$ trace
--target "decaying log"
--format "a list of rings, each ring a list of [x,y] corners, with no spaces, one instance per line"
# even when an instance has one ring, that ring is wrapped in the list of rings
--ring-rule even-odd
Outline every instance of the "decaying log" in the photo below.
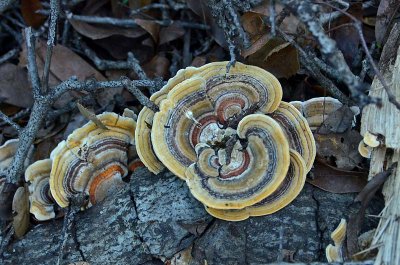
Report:
[[[292,204],[273,215],[253,218],[239,222],[228,222],[215,219],[208,215],[201,204],[192,195],[184,182],[170,173],[166,173],[155,176],[142,167],[133,174],[127,187],[102,203],[76,215],[75,231],[78,245],[69,237],[62,265],[85,260],[91,265],[117,264],[121,265],[136,264],[176,264],[207,265],[220,264],[265,264],[273,262],[293,261],[310,263],[316,261],[325,262],[325,247],[331,242],[330,233],[335,229],[341,218],[347,218],[348,214],[356,212],[351,207],[355,194],[335,194],[326,192],[307,184],[301,194]],[[54,220],[36,226],[21,239],[12,241],[6,250],[5,257],[1,264],[9,264],[52,265],[56,262],[61,242],[62,220]],[[177,253],[189,248],[191,258],[190,263],[174,263],[173,259]],[[381,210],[382,203],[373,203],[375,209],[369,209],[369,214],[375,214]],[[377,225],[376,218],[366,219],[367,230]]]
[[[381,145],[372,151],[372,155],[370,169],[370,177],[386,169],[396,162],[400,162],[400,111],[392,104],[388,102],[387,94],[378,80],[375,77],[369,94],[370,96],[382,98],[382,107],[372,106],[367,106],[363,111],[361,133],[364,134],[368,131],[380,137],[382,141]],[[400,264],[400,224],[398,216],[400,215],[400,204],[398,203],[400,199],[400,166],[398,166],[386,182],[383,189],[383,193],[385,197],[386,205],[381,215],[380,222],[375,234],[371,247],[380,246],[375,264]],[[396,23],[391,32],[382,54],[379,67],[397,100],[400,100],[400,23]]]

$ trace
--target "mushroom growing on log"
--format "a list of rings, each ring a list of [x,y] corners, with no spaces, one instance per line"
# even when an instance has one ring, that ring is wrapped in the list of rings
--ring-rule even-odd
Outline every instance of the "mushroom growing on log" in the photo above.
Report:
[[[219,62],[205,65],[199,68],[190,67],[179,71],[162,89],[150,98],[158,107],[157,111],[145,108],[139,113],[138,126],[135,137],[139,156],[147,167],[154,173],[160,172],[164,166],[181,179],[185,180],[193,195],[207,207],[210,214],[222,219],[231,220],[242,220],[251,216],[269,214],[280,209],[288,204],[298,195],[304,184],[306,173],[311,169],[315,156],[315,142],[307,121],[295,107],[288,103],[282,102],[282,87],[274,76],[263,69],[238,63],[227,74],[226,69],[227,62]],[[223,211],[237,212],[237,217],[230,216]]]
[[[59,206],[64,207],[68,206],[70,197],[83,192],[89,196],[89,203],[87,207],[101,200],[108,194],[118,189],[123,183],[122,178],[126,176],[128,172],[128,146],[134,143],[134,135],[136,124],[133,119],[126,117],[120,116],[114,113],[104,113],[96,116],[108,130],[97,127],[95,123],[91,121],[82,127],[77,129],[65,140],[59,143],[57,147],[53,150],[50,157],[53,161],[50,176],[50,187],[52,195]]]
[[[25,181],[29,183],[28,188],[29,189],[30,213],[32,213],[38,221],[43,221],[55,218],[55,214],[54,209],[55,203],[54,199],[51,194],[49,182],[52,163],[51,159],[46,159],[42,160],[39,160],[32,164],[26,169],[25,174]]]

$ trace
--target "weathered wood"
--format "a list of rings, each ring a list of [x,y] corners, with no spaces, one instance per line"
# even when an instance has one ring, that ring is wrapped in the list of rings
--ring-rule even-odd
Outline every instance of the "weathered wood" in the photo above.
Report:
[[[378,80],[375,77],[369,95],[382,98],[382,109],[375,106],[369,106],[364,109],[362,119],[361,130],[362,134],[368,131],[374,134],[379,134],[384,137],[383,141],[384,145],[373,149],[370,170],[370,177],[384,170],[396,162],[400,163],[400,112],[393,104],[389,103],[387,95]],[[398,217],[400,214],[400,184],[400,166],[398,166],[386,182],[383,189],[383,193],[385,197],[386,205],[381,215],[380,221],[373,240],[371,246],[380,246],[375,265],[386,264],[400,264],[400,223]],[[400,99],[400,22],[393,27],[389,38],[383,50],[380,62],[380,70],[389,85],[392,92],[396,97],[398,102]]]
[[[384,143],[387,148],[400,148],[400,111],[392,104],[388,100],[387,94],[379,80],[375,77],[368,95],[382,99],[382,107],[380,108],[375,105],[370,105],[365,107],[362,114],[361,127],[361,134],[363,135],[368,131],[374,134],[379,134],[384,136]],[[400,23],[397,23],[393,28],[387,43],[384,48],[382,57],[379,66],[382,73],[393,94],[396,96],[398,102],[400,99],[400,59],[396,57],[396,53],[399,54],[398,51],[400,43]]]
[[[130,185],[101,204],[96,205],[88,210],[77,214],[76,221],[77,247],[69,237],[62,265],[83,260],[82,256],[91,265],[105,265],[109,264],[128,265],[132,264],[161,265],[170,260],[171,264],[210,265],[224,264],[228,265],[265,264],[278,261],[287,261],[306,262],[325,261],[325,247],[331,242],[330,233],[335,229],[341,218],[346,218],[356,210],[351,207],[355,194],[334,194],[326,192],[307,184],[299,196],[291,205],[272,215],[253,218],[239,222],[230,222],[214,219],[206,213],[202,204],[192,196],[185,182],[169,173],[156,176],[144,169],[139,169],[131,176]],[[20,240],[14,240],[8,248],[2,264],[54,265],[57,259],[61,238],[62,220],[55,220],[36,226]],[[187,263],[172,263],[176,253],[191,247],[191,261]],[[366,230],[377,225],[376,218],[368,218],[366,222]],[[374,209],[369,210],[368,214],[377,214],[381,209],[382,204],[374,202]]]

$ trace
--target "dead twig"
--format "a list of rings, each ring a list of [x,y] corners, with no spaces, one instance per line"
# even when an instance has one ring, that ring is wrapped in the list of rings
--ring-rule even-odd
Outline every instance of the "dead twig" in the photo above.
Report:
[[[393,104],[399,111],[400,109],[400,104],[396,99],[395,95],[393,94],[386,81],[382,74],[379,70],[372,57],[367,46],[363,33],[362,28],[362,22],[357,19],[349,13],[336,7],[336,6],[330,4],[326,2],[317,1],[317,3],[319,3],[330,7],[340,12],[350,18],[353,22],[354,23],[350,23],[356,30],[359,36],[361,44],[368,59],[368,60],[378,79],[387,93],[389,102]]]
[[[160,108],[147,97],[144,95],[142,91],[135,86],[134,82],[129,80],[130,79],[123,79],[122,81],[124,85],[125,88],[136,97],[136,98],[142,105],[147,107],[153,111],[154,112],[158,112]]]
[[[346,84],[351,93],[352,97],[362,106],[372,103],[379,104],[381,100],[369,97],[365,95],[366,85],[361,82],[351,71],[345,60],[343,55],[337,47],[336,42],[329,37],[325,32],[320,22],[316,19],[319,6],[307,1],[291,0],[283,0],[282,3],[287,7],[306,25],[308,29],[318,42],[320,45],[320,50],[331,66],[337,70],[340,76],[340,80],[345,84]]]
[[[0,57],[0,64],[4,63],[5,62],[12,58],[14,58],[17,54],[18,56],[19,49],[17,48],[15,48],[11,50],[6,53]]]
[[[315,79],[325,88],[336,98],[345,104],[350,104],[350,99],[342,92],[339,89],[331,80],[321,73],[320,69],[316,63],[321,61],[314,56],[311,56],[307,53],[295,42],[293,38],[288,35],[277,26],[277,31],[280,36],[284,39],[292,44],[299,52],[300,59],[303,65],[308,71],[311,76]],[[335,77],[339,78],[338,73],[334,73]],[[320,68],[324,68],[325,64],[322,64]],[[326,65],[328,67],[324,69],[332,68]]]
[[[1,119],[5,122],[11,126],[19,133],[21,129],[22,128],[9,117],[0,110],[0,119]]]
[[[48,34],[47,47],[44,66],[43,72],[42,83],[42,93],[46,93],[48,89],[49,76],[50,70],[51,60],[53,48],[55,46],[56,32],[58,18],[60,11],[60,0],[51,0],[50,3],[50,22]]]

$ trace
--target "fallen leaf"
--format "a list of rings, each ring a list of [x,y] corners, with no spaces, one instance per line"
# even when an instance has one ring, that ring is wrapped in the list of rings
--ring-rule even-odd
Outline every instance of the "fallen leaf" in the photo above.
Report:
[[[105,81],[106,79],[103,75],[78,55],[67,47],[60,45],[56,45],[53,49],[49,78],[49,86],[55,86],[72,76],[76,76],[80,80],[85,80],[93,78],[99,81]],[[37,40],[36,47],[36,59],[39,75],[42,76],[47,48],[46,42],[42,40]],[[73,95],[81,95],[81,93],[66,93],[54,105],[58,108],[73,100]],[[19,59],[19,65],[25,67],[27,64],[27,58],[26,45],[23,43]],[[101,92],[97,98],[100,105],[104,106],[108,104],[109,98],[102,97]],[[116,93],[118,93],[113,90],[109,90]]]
[[[67,47],[60,45],[56,45],[53,49],[52,59],[50,69],[50,86],[56,85],[72,76],[76,76],[80,80],[85,80],[90,78],[94,78],[100,81],[106,81],[105,77],[93,67],[78,55]],[[36,46],[36,59],[38,67],[40,77],[43,71],[47,47],[46,42],[38,39]],[[26,44],[23,44],[23,49],[20,55],[20,66],[27,66]]]
[[[100,39],[96,40],[93,44],[101,48],[109,53],[114,59],[119,60],[127,60],[127,52],[132,52],[139,61],[146,61],[151,59],[154,55],[154,49],[141,44],[142,37],[137,41],[120,35],[116,35],[104,39]],[[155,41],[151,40],[152,44]],[[118,45],[115,44],[118,43]]]
[[[326,118],[320,128],[316,131],[320,134],[338,133],[342,133],[351,128],[354,120],[354,115],[355,115],[351,108],[345,105],[344,105],[335,111],[329,114],[328,118]]]
[[[181,37],[185,34],[185,30],[180,26],[175,24],[169,25],[171,26],[161,28],[161,29],[159,33],[159,45],[161,45],[172,41],[177,39]]]
[[[333,32],[333,38],[335,39],[339,49],[343,52],[346,61],[350,66],[353,62],[355,57],[358,53],[358,48],[360,43],[360,39],[357,30],[354,26],[349,25],[343,26],[352,22],[351,18],[347,16],[341,16],[330,26],[333,28],[337,27]],[[347,12],[351,14],[351,15],[361,21],[363,16],[362,4],[360,1],[355,3],[350,3]]]
[[[272,73],[278,78],[285,77],[283,78],[288,78],[293,75],[296,74],[300,67],[297,50],[292,46],[288,43],[278,38],[272,38],[267,41],[264,46],[251,55],[247,59],[248,63],[262,68]]]
[[[334,161],[338,169],[351,170],[356,167],[358,167],[362,160],[361,156],[358,152],[358,145],[362,138],[358,131],[352,130],[347,131],[347,132],[339,134],[314,134],[315,142],[316,140],[317,155],[324,158],[329,161]]]
[[[42,9],[43,8],[41,3],[40,0],[21,0],[21,8],[20,6],[22,16],[25,20],[26,24],[34,28],[38,28],[39,27],[45,22],[46,18],[45,16],[40,14],[36,13],[37,11]]]
[[[204,65],[204,63],[205,65],[207,61],[206,57],[202,56],[199,56],[195,57],[192,61],[191,66],[196,67],[200,67]]]
[[[10,183],[6,183],[6,179],[4,178],[0,178],[0,220],[7,221],[12,220],[13,217],[12,212],[12,203],[15,192],[16,191],[18,187],[14,184]]]
[[[251,55],[258,51],[266,45],[266,44],[270,38],[269,34],[265,34],[262,36],[253,43],[252,44],[250,47],[242,51],[241,55],[246,58],[247,57],[250,55]]]
[[[241,17],[241,20],[243,28],[247,33],[250,37],[251,43],[253,43],[263,35],[267,32],[267,27],[263,20],[264,16],[254,12],[245,12]]]
[[[0,84],[0,102],[9,104],[20,107],[25,108],[31,107],[33,103],[32,90],[31,90],[27,72],[24,68],[18,66],[10,63],[5,63],[0,66],[0,77],[1,75]]]
[[[383,47],[384,43],[384,38],[388,36],[386,36],[390,31],[400,7],[400,2],[397,0],[382,0],[379,4],[376,21],[375,28],[375,34],[377,43],[382,47]]]
[[[157,55],[153,57],[151,61],[143,65],[143,69],[146,73],[149,79],[150,78],[161,77],[164,79],[168,78],[170,61],[165,57],[161,55]]]
[[[280,29],[285,32],[289,34],[296,34],[299,23],[299,21],[296,16],[292,15],[294,14],[289,14],[289,15],[285,17],[280,26]],[[263,3],[265,4],[258,5],[250,11],[252,12],[263,15],[263,16],[268,17],[270,16],[269,9],[269,3]],[[279,3],[275,3],[275,7],[276,15],[281,13],[284,7],[283,5]]]
[[[158,43],[159,39],[160,27],[160,25],[155,22],[151,20],[140,19],[138,18],[134,20],[138,25],[148,32],[152,37],[155,43]]]
[[[16,191],[13,199],[12,206],[12,210],[14,215],[13,222],[13,226],[15,234],[17,238],[21,238],[28,230],[29,226],[29,196],[28,189],[25,187],[19,187]]]
[[[94,40],[103,39],[111,36],[118,35],[124,36],[128,38],[137,38],[142,36],[147,32],[140,27],[136,28],[125,28],[108,25],[90,24],[80,21],[70,19],[69,21],[74,29],[82,35]]]
[[[349,193],[360,192],[364,187],[367,183],[368,173],[366,172],[351,171],[339,169],[335,167],[331,166],[321,159],[317,158],[314,164],[314,166],[310,173],[312,176],[311,178],[307,178],[307,182],[323,190],[333,193]]]
[[[189,8],[196,14],[200,17],[202,22],[210,26],[211,28],[211,34],[215,41],[222,47],[226,48],[228,47],[223,30],[220,28],[211,14],[210,10],[207,4],[206,0],[187,0],[186,2]]]

